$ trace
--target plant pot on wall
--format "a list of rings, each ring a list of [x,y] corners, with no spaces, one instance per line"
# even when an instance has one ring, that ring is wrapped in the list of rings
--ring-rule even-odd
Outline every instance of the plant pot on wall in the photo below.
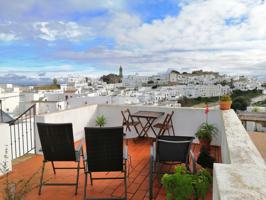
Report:
[[[231,109],[232,101],[220,101],[220,109],[223,110],[227,110]]]

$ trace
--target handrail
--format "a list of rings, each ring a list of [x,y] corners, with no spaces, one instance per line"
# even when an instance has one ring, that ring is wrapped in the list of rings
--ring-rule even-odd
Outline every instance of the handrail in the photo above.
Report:
[[[10,137],[11,141],[10,145],[11,149],[12,160],[24,155],[30,152],[36,151],[35,126],[36,105],[37,104],[33,104],[25,111],[17,117],[14,119],[8,122],[10,127]]]
[[[25,111],[16,118],[10,121],[9,120],[9,124],[13,124],[14,122],[18,120],[29,111],[33,108],[34,108],[34,113],[35,115],[36,108],[36,104],[34,104],[31,106]]]

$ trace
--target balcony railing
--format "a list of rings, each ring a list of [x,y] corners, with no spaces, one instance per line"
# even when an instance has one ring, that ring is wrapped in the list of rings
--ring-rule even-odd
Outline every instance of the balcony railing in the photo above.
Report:
[[[9,122],[10,132],[10,145],[12,160],[31,152],[34,152],[36,146],[35,141],[35,121],[36,109],[36,105],[34,104],[19,116],[15,119]]]

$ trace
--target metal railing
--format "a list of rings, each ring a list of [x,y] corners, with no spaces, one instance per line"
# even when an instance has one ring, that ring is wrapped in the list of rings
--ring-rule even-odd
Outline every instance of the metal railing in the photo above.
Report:
[[[3,117],[2,104],[2,100],[0,98],[0,112],[1,110],[0,116],[0,120],[1,118],[0,122],[3,122]]]
[[[22,156],[28,153],[35,153],[36,142],[35,139],[35,124],[36,108],[36,104],[34,104],[19,116],[15,119],[9,122],[10,129],[10,133],[11,149],[12,160]]]

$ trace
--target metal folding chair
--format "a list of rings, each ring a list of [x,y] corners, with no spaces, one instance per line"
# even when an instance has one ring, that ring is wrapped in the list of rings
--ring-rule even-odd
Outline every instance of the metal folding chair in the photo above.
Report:
[[[193,142],[194,137],[182,136],[158,136],[155,141],[151,147],[150,166],[149,192],[149,199],[152,200],[153,196],[153,179],[154,174],[156,174],[159,182],[160,184],[161,178],[161,174],[168,173],[170,173],[165,171],[161,171],[161,164],[174,165],[184,163],[189,170],[193,173],[195,172],[196,166],[196,162],[193,154],[191,150],[192,140]],[[190,170],[189,162],[191,156],[192,163],[192,167]]]
[[[77,194],[79,178],[80,169],[85,169],[80,167],[81,156],[84,158],[83,150],[81,141],[80,145],[75,149],[74,143],[72,123],[60,124],[37,123],[37,126],[43,153],[44,158],[42,168],[39,190],[39,195],[41,195],[42,188],[44,185],[49,186],[75,186],[75,195]],[[45,167],[46,162],[51,162],[54,174],[56,174],[56,170],[74,169],[77,170],[76,182],[72,183],[57,183],[43,182]],[[77,163],[77,167],[56,167],[54,162],[73,162]]]
[[[125,154],[123,150],[124,149],[123,144],[123,127],[93,128],[86,127],[85,130],[86,150],[85,169],[84,199],[88,199],[86,194],[88,174],[90,175],[91,186],[94,180],[119,179],[124,179],[124,187],[125,193],[124,198],[114,198],[117,199],[127,199],[127,151]],[[93,177],[93,172],[119,172],[123,173],[123,176],[109,177]],[[95,198],[88,198],[91,199],[97,199]],[[104,198],[107,199],[112,199],[110,198]]]

